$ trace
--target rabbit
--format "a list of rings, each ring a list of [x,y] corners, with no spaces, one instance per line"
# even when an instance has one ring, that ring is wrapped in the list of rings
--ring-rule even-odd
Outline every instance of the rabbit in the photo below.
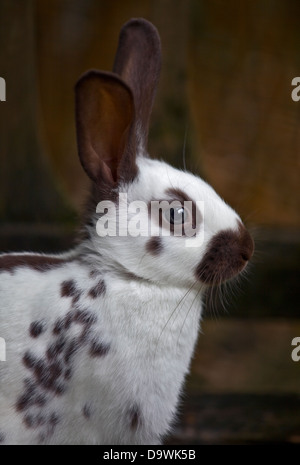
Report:
[[[112,72],[90,70],[80,77],[75,87],[76,130],[79,156],[82,166],[91,181],[91,188],[78,243],[68,252],[56,255],[45,255],[38,253],[12,253],[0,255],[0,335],[6,342],[6,361],[0,362],[0,444],[62,444],[159,445],[172,430],[185,378],[188,373],[200,326],[205,292],[210,288],[233,278],[245,269],[253,253],[255,243],[237,213],[225,203],[207,183],[189,172],[176,169],[164,162],[149,158],[147,151],[149,121],[160,73],[161,57],[160,39],[156,27],[144,19],[131,19],[121,30]],[[165,201],[156,218],[152,218],[152,203]],[[135,202],[146,207],[134,212]],[[130,222],[133,233],[128,233]]]

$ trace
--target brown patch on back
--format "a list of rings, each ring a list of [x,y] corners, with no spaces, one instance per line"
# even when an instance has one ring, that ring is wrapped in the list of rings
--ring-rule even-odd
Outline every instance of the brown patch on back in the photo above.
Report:
[[[155,237],[152,237],[147,241],[146,246],[146,251],[155,256],[159,255],[162,252],[163,248],[162,241],[160,237],[159,236]]]
[[[100,279],[98,283],[89,291],[89,296],[94,299],[100,296],[105,293],[106,289],[106,287],[105,283],[103,279]]]
[[[18,268],[29,268],[41,272],[45,272],[63,265],[67,262],[66,260],[58,257],[53,257],[41,255],[26,255],[28,254],[21,255],[6,254],[4,255],[0,255],[0,272],[4,271],[12,273]]]
[[[246,265],[253,253],[254,247],[253,239],[243,225],[239,222],[238,230],[224,230],[215,235],[211,240],[208,246],[208,249],[202,260],[197,267],[195,272],[196,278],[206,284],[217,285],[237,275]]]
[[[46,325],[44,321],[40,320],[41,321],[35,321],[31,323],[29,329],[29,333],[31,337],[36,338],[46,331]]]

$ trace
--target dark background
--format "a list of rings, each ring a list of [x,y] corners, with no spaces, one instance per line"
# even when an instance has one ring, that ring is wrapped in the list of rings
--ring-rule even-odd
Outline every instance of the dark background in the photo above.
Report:
[[[292,338],[300,336],[299,303],[300,214],[299,179],[300,128],[300,103],[291,99],[291,80],[300,74],[300,1],[291,0],[125,0],[0,0],[0,76],[6,80],[7,102],[0,102],[0,251],[27,250],[56,252],[71,247],[88,183],[78,160],[75,141],[73,87],[80,74],[90,68],[111,70],[121,25],[132,17],[144,16],[157,26],[162,40],[163,68],[152,120],[149,148],[151,156],[165,159],[179,168],[183,166],[183,151],[187,168],[205,178],[228,203],[237,210],[253,233],[256,243],[256,253],[246,281],[241,282],[223,311],[219,303],[207,305],[203,327],[181,405],[178,423],[169,442],[174,444],[263,443],[300,443],[300,364],[291,360]]]

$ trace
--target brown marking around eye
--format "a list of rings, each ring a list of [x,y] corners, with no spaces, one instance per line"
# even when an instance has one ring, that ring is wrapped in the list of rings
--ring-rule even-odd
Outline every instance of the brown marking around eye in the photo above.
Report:
[[[186,236],[191,237],[195,236],[200,222],[202,220],[202,216],[196,204],[182,189],[170,188],[165,191],[166,196],[171,198],[167,200],[152,200],[148,205],[148,211],[152,221],[156,221],[160,228],[163,228],[170,232],[170,234],[179,237],[184,237]],[[185,207],[189,213],[191,217],[187,222],[178,224],[169,222],[164,216],[165,211],[178,207]],[[184,202],[189,202],[189,205],[184,205]]]
[[[176,200],[179,200],[182,206],[184,206],[184,202],[191,202],[192,208],[192,213],[191,211],[192,217],[191,226],[193,230],[191,235],[188,236],[190,237],[195,236],[197,228],[198,227],[200,226],[196,223],[198,218],[198,223],[200,219],[202,222],[202,216],[199,211],[196,204],[185,192],[178,188],[170,188],[166,190],[166,194],[172,197]],[[182,225],[182,235],[185,236],[187,231],[186,232],[187,225]]]

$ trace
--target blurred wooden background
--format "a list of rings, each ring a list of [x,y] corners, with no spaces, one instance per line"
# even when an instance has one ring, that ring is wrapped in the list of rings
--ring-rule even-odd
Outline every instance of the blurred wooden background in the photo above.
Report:
[[[162,39],[163,68],[152,120],[149,148],[151,156],[165,159],[176,166],[183,167],[184,156],[187,168],[201,175],[237,210],[255,232],[257,252],[247,281],[242,286],[243,290],[227,305],[228,315],[219,309],[216,321],[208,307],[192,370],[182,408],[183,415],[172,440],[178,443],[259,442],[300,442],[299,396],[300,392],[300,365],[291,360],[291,339],[300,335],[299,318],[300,198],[299,194],[300,104],[291,99],[293,77],[300,76],[300,1],[294,0],[144,0],[0,0],[0,76],[6,79],[7,102],[0,102],[0,250],[48,250],[52,252],[71,247],[74,229],[89,183],[79,164],[75,140],[73,87],[80,74],[90,68],[111,70],[120,28],[129,18],[143,16],[156,24]],[[240,413],[243,425],[230,423]]]

